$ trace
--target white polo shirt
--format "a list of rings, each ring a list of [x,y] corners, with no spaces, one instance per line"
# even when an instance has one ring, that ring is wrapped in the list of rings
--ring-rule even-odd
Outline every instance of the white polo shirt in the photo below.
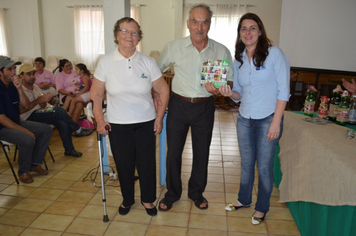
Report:
[[[158,67],[153,59],[137,51],[130,58],[126,58],[120,54],[117,48],[114,52],[107,54],[100,58],[96,69],[94,75],[95,78],[105,83],[105,87],[107,94],[107,118],[109,123],[126,124],[140,123],[152,120],[156,118],[156,113],[151,93],[152,82],[160,78],[162,75]]]

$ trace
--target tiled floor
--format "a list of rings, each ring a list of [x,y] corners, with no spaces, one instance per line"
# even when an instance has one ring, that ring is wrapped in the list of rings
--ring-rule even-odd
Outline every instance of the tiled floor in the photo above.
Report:
[[[255,226],[251,225],[251,216],[253,212],[253,207],[239,210],[235,212],[226,212],[224,208],[226,204],[235,200],[238,192],[240,171],[239,154],[235,131],[236,113],[232,112],[217,111],[212,142],[209,169],[208,183],[204,196],[209,200],[209,209],[204,211],[197,209],[187,197],[187,182],[190,174],[192,155],[191,140],[189,136],[183,154],[182,176],[184,188],[181,200],[175,203],[169,212],[158,212],[158,216],[152,217],[147,215],[139,200],[139,182],[135,185],[136,201],[128,215],[124,216],[119,215],[117,211],[122,199],[118,182],[106,177],[106,188],[107,210],[110,221],[105,224],[102,220],[103,216],[102,193],[100,188],[95,187],[92,182],[82,182],[90,171],[97,168],[99,162],[97,142],[95,132],[91,136],[80,138],[73,138],[76,149],[84,153],[81,158],[67,157],[63,155],[63,149],[58,132],[55,129],[50,144],[50,148],[55,157],[54,164],[48,155],[46,158],[50,172],[48,176],[34,176],[34,182],[30,184],[16,184],[3,153],[0,150],[0,235],[43,235],[50,236],[61,235],[65,236],[74,235],[165,235],[200,235],[236,236],[249,235],[300,235],[288,209],[285,204],[278,203],[279,195],[278,189],[274,189],[271,200],[271,207],[262,225]],[[157,191],[157,199],[161,199],[166,190],[158,184]],[[100,174],[96,179],[96,186],[100,186]],[[255,185],[253,201],[256,202],[256,185]],[[109,164],[114,167],[114,163],[110,157]],[[11,147],[10,155],[13,156],[14,147]]]

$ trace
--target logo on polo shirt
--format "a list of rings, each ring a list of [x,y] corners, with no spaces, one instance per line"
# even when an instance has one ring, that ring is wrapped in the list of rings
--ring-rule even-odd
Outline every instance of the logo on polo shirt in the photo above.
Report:
[[[144,75],[146,74],[142,73],[141,78],[143,79],[147,79],[148,77]]]

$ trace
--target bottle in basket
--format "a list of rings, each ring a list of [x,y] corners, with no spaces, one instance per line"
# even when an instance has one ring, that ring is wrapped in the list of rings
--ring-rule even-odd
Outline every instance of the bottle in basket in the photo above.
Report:
[[[338,86],[333,90],[333,95],[331,99],[328,114],[327,119],[331,121],[336,121],[336,119],[338,112],[337,110],[341,100],[341,94],[343,91],[340,85],[336,85]]]
[[[316,93],[317,91],[313,85],[312,85],[308,88],[307,93],[307,94],[304,105],[304,115],[310,116],[313,117],[314,113],[316,97]]]
[[[351,101],[350,102],[349,118],[349,122],[347,123],[354,125],[356,124],[356,95],[355,93],[352,97]]]
[[[336,118],[337,124],[345,126],[348,121],[349,113],[349,109],[350,98],[349,94],[347,90],[345,90],[341,96],[341,101],[339,105],[337,119]]]
[[[318,117],[321,119],[326,119],[327,115],[328,107],[328,103],[330,99],[326,96],[322,96],[320,99],[321,102],[318,109]]]

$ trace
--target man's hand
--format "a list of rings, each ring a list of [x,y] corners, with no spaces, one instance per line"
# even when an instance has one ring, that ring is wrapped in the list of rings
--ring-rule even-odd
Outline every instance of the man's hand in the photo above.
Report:
[[[218,95],[220,94],[219,89],[214,87],[213,83],[210,82],[205,84],[205,88],[206,88],[208,92],[214,95]]]
[[[49,93],[51,92],[47,92],[47,93],[39,97],[39,103],[43,103],[46,102],[46,103],[50,101],[52,98],[53,96]]]
[[[17,89],[21,88],[22,84],[22,82],[21,78],[20,78],[16,75],[15,75],[11,78],[13,83]]]

